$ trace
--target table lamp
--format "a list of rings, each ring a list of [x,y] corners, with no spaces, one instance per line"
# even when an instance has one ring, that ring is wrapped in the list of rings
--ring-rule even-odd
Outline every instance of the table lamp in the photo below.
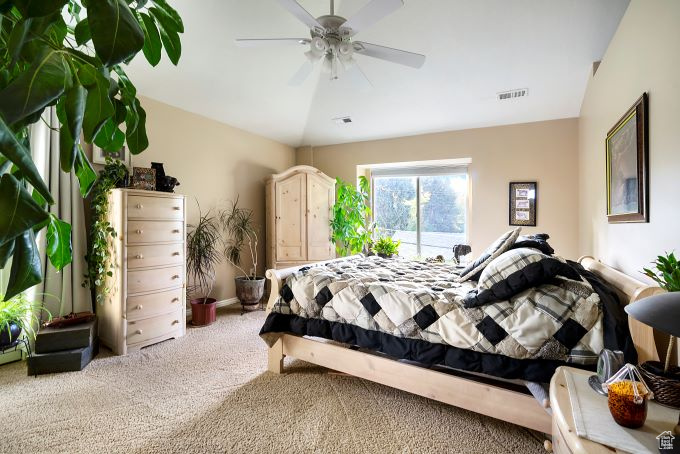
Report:
[[[668,372],[670,365],[672,351],[675,341],[675,337],[680,336],[680,292],[669,292],[654,295],[635,302],[625,307],[625,311],[633,318],[655,329],[670,335],[670,339],[664,366],[664,372]],[[680,435],[680,419],[674,431],[675,435]],[[676,392],[680,393],[680,382],[676,381],[677,383],[670,388],[675,388]],[[675,398],[680,400],[680,395]]]

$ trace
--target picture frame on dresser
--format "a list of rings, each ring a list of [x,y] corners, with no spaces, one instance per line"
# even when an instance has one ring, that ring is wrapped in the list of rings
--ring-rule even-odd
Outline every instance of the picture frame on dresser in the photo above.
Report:
[[[646,92],[638,99],[607,133],[605,146],[606,156],[606,177],[607,217],[609,223],[618,223],[649,222],[649,179],[648,156],[648,97]]]

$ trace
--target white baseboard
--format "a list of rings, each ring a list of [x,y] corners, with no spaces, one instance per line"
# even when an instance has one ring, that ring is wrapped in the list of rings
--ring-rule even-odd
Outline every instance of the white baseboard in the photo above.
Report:
[[[217,308],[229,306],[235,304],[240,304],[240,302],[238,298],[234,297],[223,300],[217,302]],[[190,319],[191,317],[192,312],[190,307],[188,307],[186,313],[187,319]]]

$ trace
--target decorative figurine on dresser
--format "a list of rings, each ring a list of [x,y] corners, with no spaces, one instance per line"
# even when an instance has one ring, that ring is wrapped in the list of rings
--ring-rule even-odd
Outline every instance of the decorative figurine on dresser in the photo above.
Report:
[[[177,194],[130,189],[113,189],[110,195],[108,220],[118,234],[110,243],[109,254],[113,271],[99,291],[105,293],[101,303],[95,304],[99,322],[99,336],[101,341],[115,353],[125,355],[129,351],[134,350],[169,339],[184,336],[186,329],[185,239],[186,229],[185,196]]]
[[[335,202],[335,180],[314,167],[302,165],[293,167],[281,173],[272,175],[266,181],[266,249],[267,269],[281,269],[307,263],[322,261],[335,258],[335,248],[331,240],[330,220],[332,216],[332,208]]]

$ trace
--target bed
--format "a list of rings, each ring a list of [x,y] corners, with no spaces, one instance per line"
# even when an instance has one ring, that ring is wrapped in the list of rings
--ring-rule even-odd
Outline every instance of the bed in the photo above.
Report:
[[[462,333],[454,326],[462,321],[456,314],[450,315],[451,323],[444,327],[439,321],[449,309],[430,299],[458,301],[475,283],[453,285],[447,275],[451,270],[442,266],[403,261],[383,262],[361,256],[354,256],[283,270],[268,270],[266,274],[272,287],[267,307],[268,317],[260,335],[269,343],[269,371],[283,373],[283,357],[289,356],[344,373],[376,382],[545,433],[551,434],[551,416],[543,404],[517,383],[548,382],[555,368],[564,364],[591,369],[602,346],[597,337],[604,338],[602,321],[587,320],[592,310],[586,293],[579,304],[584,307],[583,312],[554,328],[569,334],[580,328],[579,343],[565,337],[565,344],[573,343],[573,348],[565,349],[563,345],[538,351],[531,349],[532,339],[520,342],[503,340],[491,342],[498,333],[488,329],[484,320]],[[660,290],[656,287],[647,286],[589,257],[578,260],[583,269],[609,284],[625,305]],[[407,314],[390,313],[390,319],[399,321],[399,337],[391,333],[396,327],[365,314],[376,315],[380,308],[372,308],[376,298],[384,302],[397,297],[384,294],[383,279],[387,288],[417,292],[412,301],[421,302]],[[641,360],[655,357],[654,337],[651,329],[630,320],[631,345]],[[523,325],[523,333],[534,333],[539,325],[529,316],[504,324],[502,318],[519,316],[510,312],[494,319],[505,327]],[[424,285],[432,289],[429,296],[417,293]],[[573,327],[573,318],[581,322],[578,328]],[[357,306],[359,300],[364,309],[350,309]],[[338,275],[339,284],[335,285],[334,273]],[[452,338],[451,330],[457,330],[457,337]]]

